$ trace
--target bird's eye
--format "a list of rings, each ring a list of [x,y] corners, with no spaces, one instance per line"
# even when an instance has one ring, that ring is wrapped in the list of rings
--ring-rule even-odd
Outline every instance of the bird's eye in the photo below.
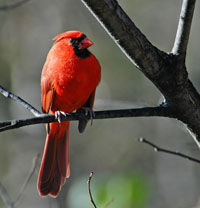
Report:
[[[73,38],[71,38],[70,41],[71,44],[73,44],[75,39]]]
[[[74,38],[71,38],[70,41],[71,44],[74,45],[78,44],[78,40]]]

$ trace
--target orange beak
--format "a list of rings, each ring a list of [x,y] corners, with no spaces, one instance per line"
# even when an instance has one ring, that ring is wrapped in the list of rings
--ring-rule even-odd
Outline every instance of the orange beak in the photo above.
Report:
[[[93,45],[93,42],[91,41],[86,37],[80,42],[79,47],[79,49],[82,49],[87,48]]]

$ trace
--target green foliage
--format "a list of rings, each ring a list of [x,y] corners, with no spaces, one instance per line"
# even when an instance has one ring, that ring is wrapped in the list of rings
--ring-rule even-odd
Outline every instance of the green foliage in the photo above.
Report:
[[[111,176],[98,177],[97,175],[94,175],[91,181],[91,191],[95,202],[98,208],[120,208],[124,207],[129,208],[144,208],[148,206],[148,202],[150,195],[150,189],[148,180],[145,176],[140,173],[129,173],[127,174],[115,174]],[[86,191],[86,189],[81,186],[85,185],[82,182],[83,178],[78,182],[74,183],[70,189],[69,197],[67,201],[71,201],[70,207],[77,207],[81,206],[80,201],[84,207],[92,207],[92,203],[91,205],[89,195]],[[76,197],[76,203],[74,203],[74,197]]]
[[[128,173],[130,174],[119,175],[115,175],[112,177],[107,181],[103,179],[98,182],[99,184],[94,188],[96,192],[94,196],[96,200],[97,205],[105,206],[108,202],[110,208],[116,208],[127,207],[125,208],[134,207],[141,208],[146,207],[150,192],[148,182],[146,177],[138,173]]]

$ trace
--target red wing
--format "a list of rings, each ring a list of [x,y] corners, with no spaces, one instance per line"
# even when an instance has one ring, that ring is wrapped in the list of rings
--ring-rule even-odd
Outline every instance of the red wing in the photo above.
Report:
[[[50,110],[52,106],[54,98],[55,92],[55,91],[51,83],[48,78],[44,77],[42,77],[41,84],[41,95],[42,109],[43,113],[49,113]]]
[[[86,102],[81,108],[77,109],[77,112],[85,112],[84,108],[90,108],[91,110],[93,109],[95,94],[95,89],[91,94]],[[82,120],[79,120],[79,123],[78,128],[80,133],[82,133],[84,131],[87,124],[88,120],[84,119],[80,119]]]

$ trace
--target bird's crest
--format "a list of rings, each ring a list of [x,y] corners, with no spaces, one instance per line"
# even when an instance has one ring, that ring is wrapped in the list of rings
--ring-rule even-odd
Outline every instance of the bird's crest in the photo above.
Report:
[[[79,38],[83,35],[85,34],[79,31],[68,31],[63,33],[62,33],[53,38],[52,40],[55,40],[57,42],[64,38],[76,38],[74,39]]]

